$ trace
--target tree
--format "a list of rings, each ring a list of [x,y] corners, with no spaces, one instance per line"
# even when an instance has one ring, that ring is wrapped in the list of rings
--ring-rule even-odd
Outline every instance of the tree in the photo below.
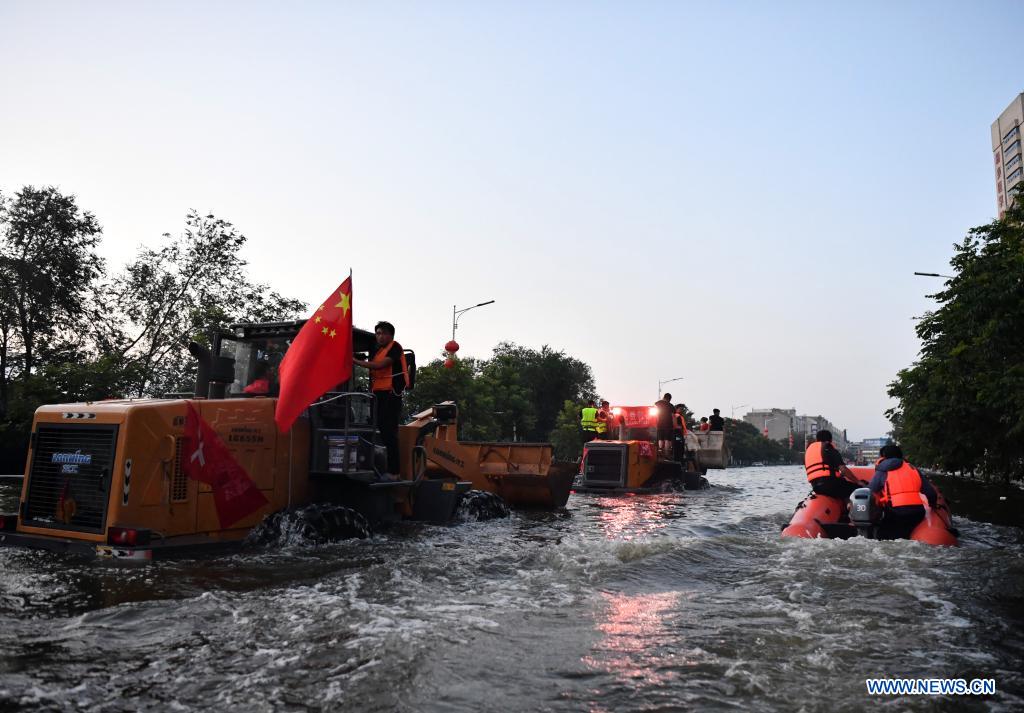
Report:
[[[32,375],[43,351],[77,341],[90,312],[88,300],[94,281],[103,274],[104,262],[95,252],[101,231],[99,223],[91,213],[79,209],[74,195],[63,195],[54,187],[37,188],[24,186],[11,201],[0,200],[0,370],[0,402],[6,412],[10,381],[16,373],[25,381]]]
[[[952,471],[976,471],[1007,479],[1024,477],[1024,273],[1024,201],[1020,200],[1005,213],[1003,219],[970,230],[963,242],[954,246],[953,276],[934,297],[939,306],[920,320],[916,330],[922,344],[919,358],[890,384],[889,394],[898,400],[898,406],[887,412],[910,460]]]
[[[496,346],[491,359],[484,368],[484,373],[490,375],[499,383],[514,385],[508,396],[507,408],[515,414],[521,399],[532,404],[535,416],[531,427],[525,418],[523,428],[525,440],[546,441],[554,429],[565,400],[580,403],[595,397],[593,376],[590,367],[584,362],[544,345],[539,351],[504,341]]]
[[[577,402],[570,400],[565,400],[557,416],[555,427],[550,436],[555,458],[559,460],[573,462],[581,458],[583,447],[585,442],[583,432],[580,426],[580,407]]]
[[[726,442],[733,460],[737,464],[750,464],[755,462],[772,463],[788,463],[797,462],[801,455],[784,444],[768,439],[753,425],[741,420],[726,418],[725,422]]]
[[[186,218],[184,234],[176,239],[165,233],[163,246],[157,249],[141,247],[137,256],[105,289],[105,299],[122,307],[97,338],[106,343],[122,362],[134,364],[135,380],[130,387],[133,395],[158,395],[162,393],[189,390],[195,374],[195,363],[187,351],[187,343],[192,339],[206,344],[210,330],[223,330],[232,322],[294,320],[305,310],[305,303],[283,297],[265,285],[251,282],[245,271],[246,263],[239,254],[247,239],[228,222],[212,215],[202,216],[191,210]]]
[[[473,358],[457,359],[452,368],[445,368],[443,359],[436,359],[418,369],[415,389],[406,397],[406,407],[415,414],[445,401],[455,401],[459,408],[459,424],[460,438],[467,440],[497,440],[500,436],[500,430],[495,412],[495,404],[490,382],[481,377],[481,362]]]

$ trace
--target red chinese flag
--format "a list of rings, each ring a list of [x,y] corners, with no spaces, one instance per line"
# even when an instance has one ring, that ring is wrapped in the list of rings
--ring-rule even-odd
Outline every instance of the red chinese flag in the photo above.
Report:
[[[287,432],[302,411],[325,393],[351,376],[353,366],[352,333],[352,279],[350,275],[330,296],[307,321],[290,346],[279,368],[280,393],[275,412],[275,420],[281,433]]]
[[[241,465],[236,462],[219,436],[202,418],[191,402],[188,402],[182,450],[183,456],[182,467],[189,478],[210,485],[214,496],[214,502],[221,528],[227,528],[261,508],[269,502]]]

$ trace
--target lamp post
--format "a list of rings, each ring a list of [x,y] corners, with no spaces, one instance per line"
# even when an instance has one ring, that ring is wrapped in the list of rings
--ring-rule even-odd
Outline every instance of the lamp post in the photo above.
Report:
[[[740,405],[732,406],[731,409],[731,417],[734,421],[735,419],[735,413],[737,409],[747,407],[750,405],[748,404],[742,404]]]
[[[658,391],[657,398],[661,399],[663,392],[663,386],[669,383],[676,381],[683,380],[685,377],[676,377],[670,379],[658,381]]]
[[[492,304],[496,301],[491,299],[490,301],[484,302],[459,310],[453,304],[453,324],[452,339],[454,342],[458,319],[466,312],[476,308]]]

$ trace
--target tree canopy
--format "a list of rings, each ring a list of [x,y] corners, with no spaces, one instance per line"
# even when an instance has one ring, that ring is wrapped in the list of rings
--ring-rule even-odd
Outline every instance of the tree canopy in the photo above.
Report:
[[[1024,269],[1024,200],[1018,200],[1000,220],[970,230],[963,242],[954,246],[953,277],[933,296],[939,306],[920,320],[915,331],[923,343],[918,360],[899,374],[888,391],[899,403],[887,413],[908,458],[920,464],[951,471],[973,471],[1008,480],[1024,477]]]
[[[206,341],[210,330],[225,327],[232,322],[286,320],[300,317],[306,308],[302,302],[282,296],[249,278],[241,251],[247,239],[228,222],[215,216],[188,212],[181,236],[163,235],[159,247],[141,246],[136,257],[111,277],[98,251],[102,230],[94,215],[79,208],[75,198],[56,189],[27,186],[10,197],[0,195],[0,462],[5,469],[20,469],[33,413],[39,404],[95,400],[119,396],[151,396],[192,389],[196,364],[187,351],[188,340]]]

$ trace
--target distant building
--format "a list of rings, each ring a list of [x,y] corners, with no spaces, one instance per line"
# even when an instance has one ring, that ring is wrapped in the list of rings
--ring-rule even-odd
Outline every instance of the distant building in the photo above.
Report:
[[[845,429],[840,429],[823,416],[797,415],[795,409],[769,408],[771,409],[754,409],[743,416],[743,420],[754,426],[769,439],[787,443],[790,436],[798,443],[808,443],[814,439],[818,430],[828,430],[832,432],[835,445],[841,450],[847,450],[848,444]]]
[[[997,199],[998,215],[1000,220],[1024,184],[1024,154],[1022,146],[1021,124],[1024,124],[1024,92],[1016,97],[991,126],[991,142],[993,153]]]

